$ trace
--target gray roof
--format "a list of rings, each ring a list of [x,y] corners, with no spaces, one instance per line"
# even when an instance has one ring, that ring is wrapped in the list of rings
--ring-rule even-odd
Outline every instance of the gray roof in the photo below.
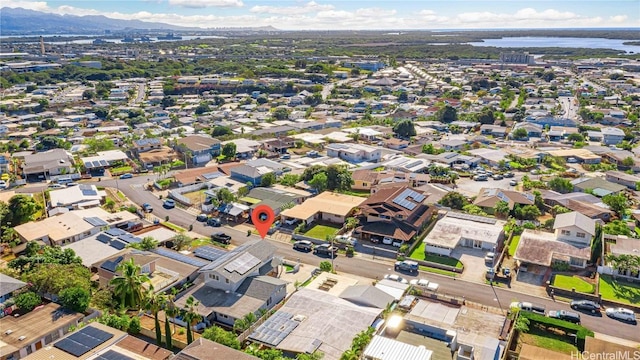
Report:
[[[287,282],[279,279],[268,276],[257,276],[246,279],[236,291],[241,294],[265,301],[270,298],[277,288],[286,286]]]
[[[255,269],[259,269],[267,262],[273,258],[276,248],[267,241],[262,241],[256,240],[244,244],[227,253],[199,270],[200,273],[214,271],[222,274],[232,282],[238,282],[248,274],[252,273]],[[229,265],[233,264],[234,261],[242,257],[250,257],[250,255],[261,261],[243,273],[236,271],[229,271]]]
[[[602,196],[606,195],[610,193],[616,193],[626,189],[626,186],[621,185],[613,183],[602,178],[596,177],[598,178],[589,178],[587,179],[583,178],[572,181],[572,184],[577,188],[583,191],[587,189],[591,189],[597,194]]]
[[[384,309],[389,304],[395,300],[392,296],[377,288],[370,285],[356,285],[346,288],[338,297],[359,305]]]
[[[553,229],[563,228],[571,226],[575,226],[579,228],[592,236],[595,235],[595,221],[592,219],[580,213],[574,211],[572,212],[561,214],[556,215]]]
[[[22,288],[27,285],[27,284],[19,280],[6,275],[0,273],[0,297],[4,296]]]

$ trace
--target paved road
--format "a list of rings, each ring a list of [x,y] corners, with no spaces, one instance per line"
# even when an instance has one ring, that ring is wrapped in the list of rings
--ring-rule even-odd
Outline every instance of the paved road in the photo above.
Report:
[[[570,310],[566,303],[556,302],[550,299],[518,293],[507,288],[493,287],[485,284],[473,283],[437,274],[422,272],[417,276],[441,284],[438,292],[466,299],[475,302],[497,307],[501,306],[506,311],[512,301],[526,301],[546,306],[546,310]],[[125,180],[117,180],[117,186],[130,200],[138,204],[149,203],[154,207],[153,214],[163,219],[168,215],[171,222],[184,227],[193,226],[193,231],[205,235],[209,234],[219,228],[212,228],[195,221],[194,215],[177,208],[169,210],[162,208],[162,202],[152,193],[143,189],[142,185],[151,177],[143,176]],[[385,274],[393,272],[393,260],[377,257],[373,259],[372,255],[360,255],[353,258],[338,256],[334,261],[337,271],[349,273],[373,279],[382,278]],[[627,324],[604,317],[596,317],[582,313],[583,325],[600,333],[640,342],[640,332],[638,326]],[[277,241],[271,241],[277,249],[277,255],[293,260],[297,259],[306,264],[317,265],[325,259],[312,254],[293,250],[291,244]],[[239,245],[251,239],[260,239],[256,236],[248,237],[246,233],[229,228],[222,229],[231,236],[235,245]],[[43,186],[31,186],[27,188],[18,189],[21,192],[38,192]],[[94,184],[116,187],[116,180],[105,180]],[[402,275],[409,279],[415,277]]]

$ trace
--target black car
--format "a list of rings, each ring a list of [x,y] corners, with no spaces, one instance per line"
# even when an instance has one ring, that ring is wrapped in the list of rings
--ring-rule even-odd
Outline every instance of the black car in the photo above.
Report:
[[[228,235],[222,232],[218,232],[211,235],[211,239],[214,241],[224,244],[230,244],[231,242],[231,236]]]
[[[196,220],[199,222],[205,222],[209,219],[208,218],[207,214],[200,213],[202,214],[197,215]]]
[[[570,302],[570,307],[575,310],[587,311],[588,312],[595,313],[600,311],[600,305],[592,301],[586,300],[578,300]]]
[[[221,225],[221,220],[218,218],[209,218],[207,221],[207,225],[214,227],[220,227]]]

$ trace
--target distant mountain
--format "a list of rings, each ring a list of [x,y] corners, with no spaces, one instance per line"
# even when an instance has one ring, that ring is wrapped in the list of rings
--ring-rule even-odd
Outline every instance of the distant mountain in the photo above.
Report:
[[[0,29],[2,29],[2,35],[19,34],[86,34],[100,32],[107,30],[116,31],[140,29],[141,30],[169,30],[176,31],[201,30],[201,28],[193,28],[177,26],[163,23],[151,22],[147,22],[136,20],[126,20],[114,19],[103,16],[85,16],[61,15],[30,10],[19,8],[9,8],[5,7],[0,9]]]

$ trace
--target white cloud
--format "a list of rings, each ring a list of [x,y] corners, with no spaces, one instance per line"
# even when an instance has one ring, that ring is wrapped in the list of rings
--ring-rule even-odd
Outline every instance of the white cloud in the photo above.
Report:
[[[616,16],[612,16],[608,19],[611,21],[615,23],[624,23],[628,18],[628,16],[626,15],[618,15]]]
[[[307,3],[300,6],[289,6],[285,7],[273,6],[265,6],[259,5],[253,6],[249,11],[253,13],[264,14],[290,15],[294,15],[310,13],[314,12],[323,11],[333,10],[335,7],[329,4],[319,4],[313,1]]]
[[[170,5],[188,8],[197,8],[220,7],[241,7],[245,4],[240,0],[169,0],[168,2]]]
[[[43,1],[19,1],[9,0],[7,1],[3,1],[2,7],[17,8],[22,8],[30,10],[41,11],[45,11],[45,12],[49,10],[47,3]]]

